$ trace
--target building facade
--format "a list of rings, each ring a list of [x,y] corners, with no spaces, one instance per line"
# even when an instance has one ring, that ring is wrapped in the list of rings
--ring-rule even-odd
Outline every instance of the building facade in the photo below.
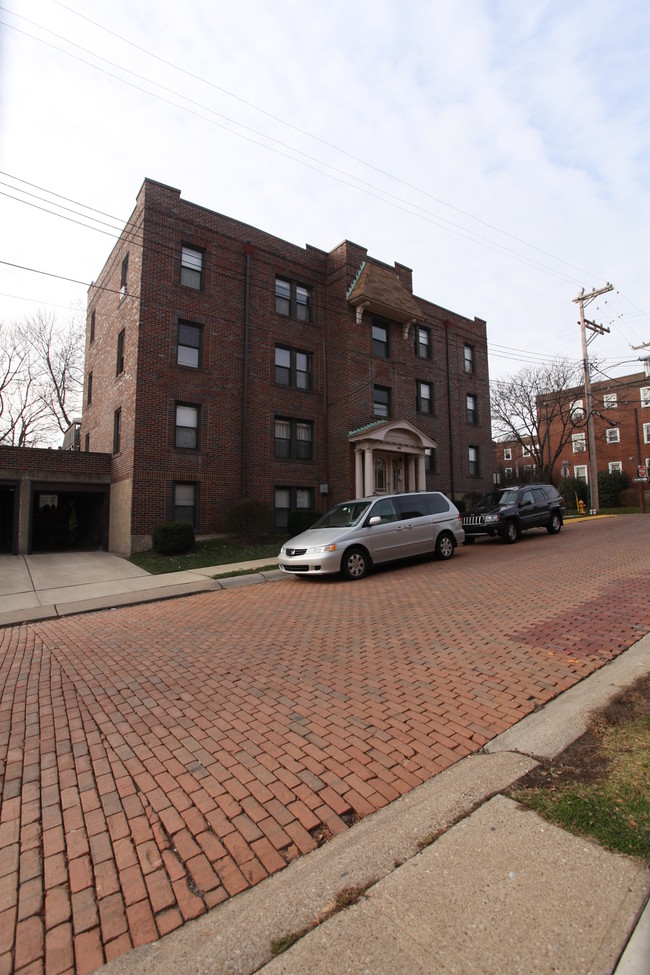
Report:
[[[596,449],[596,470],[625,473],[630,481],[637,476],[639,464],[647,468],[650,461],[650,371],[646,369],[642,372],[592,383],[592,410]],[[570,476],[589,482],[589,448],[587,426],[587,415],[584,388],[577,388],[567,392],[567,402],[570,402],[571,430],[558,466]],[[549,440],[553,450],[561,431],[551,423],[549,429]]]
[[[413,295],[411,270],[401,265],[388,266],[369,257],[365,248],[346,241],[331,251],[295,246],[260,230],[181,199],[180,191],[146,179],[128,224],[89,293],[84,400],[80,437],[81,451],[112,454],[109,549],[125,554],[149,547],[153,525],[170,520],[190,521],[201,534],[223,530],[228,506],[246,497],[272,507],[277,531],[286,531],[290,512],[303,508],[320,512],[346,498],[393,491],[439,489],[455,500],[489,487],[492,477],[486,326],[484,320],[466,318]]]

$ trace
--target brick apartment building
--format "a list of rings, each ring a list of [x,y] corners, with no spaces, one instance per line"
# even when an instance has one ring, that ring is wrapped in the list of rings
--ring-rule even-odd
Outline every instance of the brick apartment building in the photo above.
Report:
[[[598,471],[623,472],[631,479],[637,475],[638,465],[643,464],[647,467],[650,457],[650,374],[648,370],[639,373],[592,383],[592,406],[596,447],[596,467]],[[571,437],[562,453],[560,465],[566,464],[572,476],[589,481],[589,462],[586,406],[582,387],[567,392],[567,400],[571,402],[573,425]],[[549,438],[552,445],[555,432],[553,423],[549,429]]]
[[[198,533],[223,530],[228,505],[248,497],[272,507],[278,531],[286,529],[290,512],[302,508],[322,511],[347,497],[392,491],[438,489],[457,499],[490,486],[492,478],[486,326],[414,296],[411,270],[397,263],[393,268],[369,257],[365,249],[346,240],[329,253],[311,246],[298,247],[255,228],[181,199],[180,191],[146,179],[132,215],[89,294],[84,399],[80,436],[81,451],[112,454],[109,548],[124,555],[150,546],[152,526],[166,520],[191,521]]]
[[[647,467],[650,461],[650,363],[645,372],[600,381],[592,383],[592,407],[596,448],[596,466],[598,471],[624,472],[631,481],[637,476],[638,465]],[[538,404],[537,419],[544,456],[554,457],[558,445],[564,440],[565,444],[554,466],[556,481],[563,469],[570,476],[589,482],[589,464],[587,418],[584,388],[578,387],[566,391],[566,402],[550,421],[546,421],[542,403]],[[494,464],[495,480],[502,482],[529,481],[546,474],[544,464],[538,464],[531,440],[528,444],[512,440],[502,440],[494,443]]]

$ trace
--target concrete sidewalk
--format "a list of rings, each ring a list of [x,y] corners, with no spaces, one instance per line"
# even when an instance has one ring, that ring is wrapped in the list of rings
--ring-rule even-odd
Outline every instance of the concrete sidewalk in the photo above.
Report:
[[[607,704],[619,691],[650,672],[650,635],[628,651],[490,743],[482,754],[468,757],[267,880],[162,939],[119,957],[101,970],[108,975],[249,975],[260,971],[268,975],[410,975],[414,973],[507,975],[551,972],[576,975],[647,975],[650,952],[650,871],[645,864],[605,850],[593,842],[567,833],[520,807],[502,794],[542,758],[553,758],[586,730],[590,715]],[[296,934],[300,937],[288,951],[271,959],[271,945]],[[359,896],[354,906],[336,912],[337,897],[350,890]]]
[[[152,575],[122,558],[103,551],[48,553],[24,556],[0,555],[0,626],[104,609],[249,584],[280,576],[280,569],[256,573],[254,569],[269,563],[259,560],[158,575]],[[245,570],[249,575],[215,580],[212,576]]]

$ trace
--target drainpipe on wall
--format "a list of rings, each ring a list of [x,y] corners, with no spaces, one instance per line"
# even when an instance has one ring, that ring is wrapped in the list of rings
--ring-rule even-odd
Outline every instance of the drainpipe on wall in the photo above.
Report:
[[[251,256],[254,249],[252,243],[248,242],[243,246],[246,260],[245,279],[244,314],[244,344],[242,398],[242,413],[241,470],[241,482],[240,495],[242,500],[246,498],[247,481],[248,473],[247,468],[248,404],[249,341],[250,321],[250,278]]]
[[[452,413],[450,363],[449,332],[451,324],[447,319],[445,325],[446,353],[447,387],[448,427],[450,451],[449,457],[450,469],[450,496],[453,502],[455,498],[454,477],[453,442]]]

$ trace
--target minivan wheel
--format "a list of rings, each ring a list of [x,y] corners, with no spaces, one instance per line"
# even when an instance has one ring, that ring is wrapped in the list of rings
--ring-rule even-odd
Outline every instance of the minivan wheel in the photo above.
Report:
[[[368,572],[370,565],[369,557],[366,551],[359,547],[354,547],[345,552],[341,564],[341,573],[343,577],[349,580],[358,580],[363,578]]]
[[[548,533],[553,534],[557,534],[561,530],[562,524],[562,520],[560,516],[557,512],[553,512],[549,523],[547,526]]]
[[[454,540],[452,536],[449,532],[443,532],[437,537],[435,548],[435,554],[438,559],[444,560],[448,560],[452,558],[454,554]]]
[[[511,544],[517,541],[519,533],[516,521],[511,519],[506,524],[503,535],[504,542]]]

